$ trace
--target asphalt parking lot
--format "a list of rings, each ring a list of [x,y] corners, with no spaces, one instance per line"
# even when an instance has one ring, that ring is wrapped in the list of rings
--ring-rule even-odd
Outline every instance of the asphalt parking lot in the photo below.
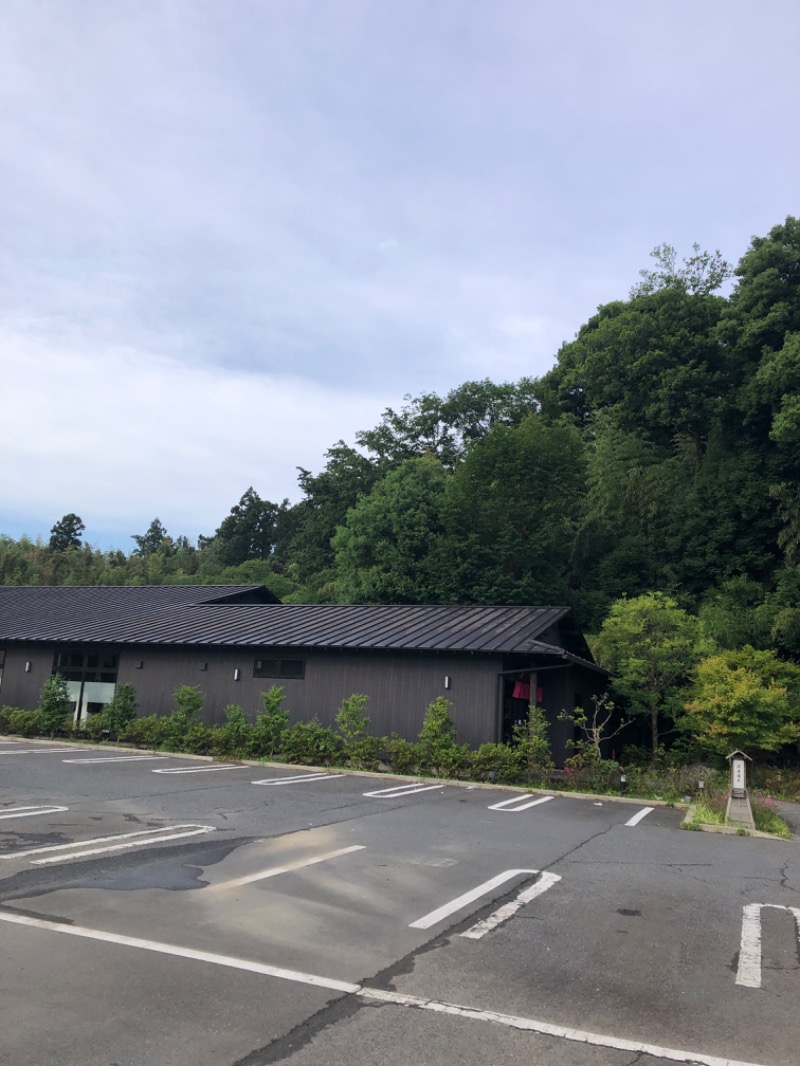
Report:
[[[800,961],[800,854],[796,843],[679,832],[682,813],[668,808],[356,775],[205,762],[179,757],[3,739],[0,747],[0,1060],[16,1066],[247,1066],[283,1062],[298,1066],[401,1064],[527,1066],[648,1066],[669,1062],[795,1066],[800,1060]]]

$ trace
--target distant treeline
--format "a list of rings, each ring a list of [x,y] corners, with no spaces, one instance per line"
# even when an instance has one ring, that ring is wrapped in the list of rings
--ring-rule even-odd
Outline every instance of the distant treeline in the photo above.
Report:
[[[249,488],[213,534],[194,543],[169,533],[156,518],[130,551],[100,551],[83,542],[83,522],[70,514],[55,523],[49,543],[0,537],[0,582],[10,584],[264,583],[286,602],[570,604],[587,630],[596,632],[614,600],[655,590],[667,593],[702,621],[722,647],[770,647],[789,657],[800,655],[800,220],[791,218],[754,240],[733,272],[717,253],[696,252],[681,263],[667,244],[653,251],[654,263],[627,298],[603,306],[558,353],[555,367],[539,379],[525,378],[516,383],[467,382],[443,397],[424,393],[383,414],[380,425],[330,447],[320,473],[300,469],[301,502],[270,502]],[[731,275],[735,279],[729,297],[717,294]]]

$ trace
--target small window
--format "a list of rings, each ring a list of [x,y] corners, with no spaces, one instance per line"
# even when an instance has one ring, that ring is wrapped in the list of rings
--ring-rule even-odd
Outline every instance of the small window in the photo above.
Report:
[[[254,663],[254,677],[262,677],[296,679],[303,679],[305,670],[305,660],[296,658],[274,658],[256,659]]]

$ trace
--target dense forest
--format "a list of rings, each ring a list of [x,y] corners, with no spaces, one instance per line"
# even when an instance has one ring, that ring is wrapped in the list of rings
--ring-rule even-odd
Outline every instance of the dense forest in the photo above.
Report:
[[[75,513],[56,521],[48,543],[0,536],[0,583],[9,584],[265,583],[286,602],[570,604],[586,630],[597,633],[615,601],[651,592],[664,593],[698,620],[719,648],[773,649],[785,658],[800,656],[800,222],[793,216],[753,242],[733,271],[718,254],[699,251],[680,263],[670,245],[661,246],[628,297],[602,306],[559,351],[552,371],[513,383],[469,381],[445,395],[408,396],[401,410],[385,410],[379,425],[331,446],[318,473],[299,469],[300,502],[271,502],[249,487],[213,533],[196,543],[169,533],[156,517],[130,552],[97,550],[83,540],[84,524]]]

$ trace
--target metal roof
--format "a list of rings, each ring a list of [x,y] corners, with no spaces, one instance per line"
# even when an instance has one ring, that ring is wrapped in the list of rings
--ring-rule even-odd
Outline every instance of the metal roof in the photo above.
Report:
[[[0,640],[58,643],[95,643],[153,645],[408,650],[544,654],[565,656],[565,649],[538,639],[569,613],[568,607],[498,606],[313,605],[219,602],[220,598],[256,590],[260,586],[143,586],[110,588],[67,587],[0,587]]]

